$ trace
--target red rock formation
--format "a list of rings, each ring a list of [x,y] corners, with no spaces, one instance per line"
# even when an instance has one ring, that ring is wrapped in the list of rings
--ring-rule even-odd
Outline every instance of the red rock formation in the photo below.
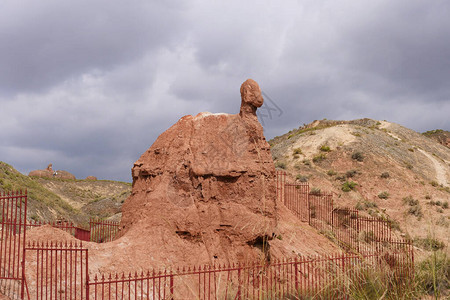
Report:
[[[195,116],[185,116],[165,132],[161,134],[151,147],[141,156],[132,169],[133,185],[132,193],[123,206],[122,232],[126,237],[145,236],[154,247],[165,253],[163,257],[173,261],[177,261],[177,255],[186,257],[190,249],[198,260],[204,262],[218,260],[231,261],[261,257],[269,253],[267,240],[271,240],[276,224],[276,199],[275,170],[270,151],[270,147],[264,138],[263,129],[256,116],[256,110],[264,103],[257,83],[250,79],[241,85],[241,109],[238,115],[201,113]]]
[[[74,175],[68,172],[63,170],[59,170],[55,171],[52,168],[52,164],[49,164],[46,169],[42,170],[36,170],[29,172],[28,176],[40,177],[45,178],[53,178],[70,179],[75,180],[76,178]]]
[[[93,176],[88,176],[87,175],[86,180],[96,181],[97,179],[97,177]]]
[[[57,170],[55,174],[54,173],[54,178],[67,179],[76,180],[76,177],[72,174],[69,172],[62,170]]]

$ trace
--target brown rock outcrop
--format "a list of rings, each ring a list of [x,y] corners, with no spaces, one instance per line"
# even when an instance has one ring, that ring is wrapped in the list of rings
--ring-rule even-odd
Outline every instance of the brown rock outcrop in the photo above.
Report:
[[[96,181],[97,179],[97,177],[93,176],[88,176],[87,175],[86,180]]]
[[[276,199],[275,170],[270,151],[270,147],[263,135],[263,129],[256,116],[256,110],[264,103],[257,83],[250,79],[241,84],[241,112],[237,115],[201,113],[195,116],[184,116],[177,123],[160,135],[151,147],[141,156],[132,169],[133,184],[132,193],[122,207],[122,234],[130,238],[139,236],[148,239],[150,246],[165,254],[160,257],[173,262],[184,260],[190,255],[194,260],[203,262],[244,260],[265,257],[269,254],[268,242],[272,237],[277,223],[276,216]]]
[[[74,175],[66,171],[62,170],[53,171],[52,164],[49,164],[46,169],[40,170],[34,170],[30,172],[29,172],[28,176],[40,177],[45,178],[53,178],[70,179],[75,180],[76,178]]]

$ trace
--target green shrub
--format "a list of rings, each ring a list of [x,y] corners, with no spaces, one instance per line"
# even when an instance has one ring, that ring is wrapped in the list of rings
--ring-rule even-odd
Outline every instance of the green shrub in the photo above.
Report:
[[[310,166],[311,164],[312,163],[308,160],[303,160],[304,165]]]
[[[329,146],[327,145],[323,145],[320,147],[320,151],[325,152],[330,152],[331,150]]]
[[[442,208],[447,209],[448,209],[449,205],[448,201],[446,201],[442,204]]]
[[[352,159],[357,161],[362,162],[364,160],[364,156],[363,153],[359,152],[359,151],[355,152],[351,155],[351,157]]]
[[[313,162],[316,163],[322,161],[326,159],[326,155],[323,153],[321,153],[313,157]]]
[[[409,196],[405,197],[402,199],[404,204],[406,204],[410,206],[412,206],[419,205],[419,201],[414,199],[413,198],[410,194]]]
[[[431,181],[430,184],[434,187],[435,187],[439,186],[438,182],[435,181]]]
[[[347,181],[343,183],[341,188],[342,190],[342,191],[346,192],[350,192],[352,190],[356,187],[357,183],[356,183],[352,181]]]
[[[420,219],[423,215],[423,213],[420,205],[416,205],[409,207],[409,209],[407,211],[408,214],[413,215]]]
[[[302,152],[301,148],[296,148],[294,149],[293,150],[293,155],[298,154],[302,154]]]
[[[382,191],[384,192],[380,192],[378,195],[379,198],[382,199],[388,199],[389,197],[389,193],[386,191]]]
[[[333,170],[328,170],[327,173],[328,176],[333,176],[337,174],[337,172]]]
[[[283,162],[276,162],[275,167],[277,168],[286,169],[286,164]]]

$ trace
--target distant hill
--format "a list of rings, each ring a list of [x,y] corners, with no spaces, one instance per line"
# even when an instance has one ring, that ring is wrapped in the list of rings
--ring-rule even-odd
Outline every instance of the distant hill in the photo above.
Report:
[[[450,201],[450,149],[430,138],[430,134],[421,134],[397,124],[369,119],[361,119],[349,121],[335,121],[327,120],[315,121],[270,140],[272,154],[277,168],[286,170],[293,179],[300,181],[308,181],[312,187],[333,193],[336,204],[357,209],[363,214],[389,217],[396,221],[403,233],[419,241],[432,237],[444,243],[449,243],[450,210],[448,206]]]
[[[49,221],[64,220],[70,221],[80,224],[86,224],[90,217],[95,217],[108,218],[113,217],[120,218],[121,205],[131,191],[131,184],[122,182],[108,181],[104,180],[94,181],[90,180],[50,179],[30,177],[22,174],[6,163],[0,161],[0,191],[6,192],[26,189],[28,192],[28,209],[27,214],[29,219]]]
[[[441,129],[437,129],[435,130],[427,131],[422,134],[424,135],[435,140],[441,144],[449,148],[450,148],[450,133],[449,131],[445,131]]]

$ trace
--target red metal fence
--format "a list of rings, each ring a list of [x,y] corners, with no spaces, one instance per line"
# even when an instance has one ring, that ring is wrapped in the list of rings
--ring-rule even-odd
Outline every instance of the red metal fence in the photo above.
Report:
[[[331,195],[311,195],[307,186],[303,184],[293,186],[295,190],[291,193],[287,188],[288,184],[284,183],[282,187],[277,185],[277,193],[297,216],[302,217],[302,205],[306,205],[310,225],[325,231],[331,228],[336,238],[350,249],[357,249],[360,254],[340,254],[324,257],[297,257],[293,260],[273,261],[269,264],[237,264],[188,268],[141,273],[114,275],[98,275],[90,280],[88,270],[88,251],[81,244],[53,243],[32,243],[25,246],[26,227],[44,225],[38,222],[26,224],[27,192],[4,193],[0,194],[2,214],[1,219],[0,262],[0,291],[13,299],[59,299],[223,299],[271,299],[312,297],[324,299],[345,298],[353,284],[364,281],[364,270],[378,268],[388,276],[394,276],[396,281],[406,285],[412,278],[414,269],[413,249],[410,241],[398,241],[392,240],[389,222],[377,218],[359,217],[357,211],[346,209],[334,209]],[[100,241],[111,240],[118,230],[119,224],[114,222],[91,220],[90,231],[84,230],[85,238],[89,232],[91,238]],[[69,223],[49,224],[77,235],[78,228]],[[5,285],[5,279],[10,283]]]
[[[89,281],[88,272],[88,250],[84,248],[81,243],[77,244],[68,243],[38,242],[27,243],[25,250],[25,256],[27,260],[27,271],[24,283],[26,282],[26,294],[29,299],[89,299],[89,287],[87,283]]]
[[[27,196],[27,192],[17,191],[19,192],[0,193],[1,216],[0,251],[0,284],[1,292],[6,295],[16,295],[20,293],[20,281],[23,279],[22,268],[23,247],[25,242],[26,230],[25,224],[26,220]]]
[[[117,233],[119,229],[119,222],[105,220],[91,219],[90,222],[90,241],[96,242],[99,243],[108,242],[114,240],[115,236]]]
[[[341,299],[346,298],[350,288],[358,282],[364,282],[364,276],[367,270],[382,270],[384,274],[395,276],[397,281],[407,284],[413,275],[412,256],[412,248],[403,246],[403,251],[390,252],[387,257],[384,253],[363,255],[349,254],[339,254],[323,257],[298,257],[288,260],[276,261],[269,264],[236,264],[213,266],[203,266],[196,268],[178,268],[174,270],[154,271],[137,274],[106,275],[96,276],[90,283],[91,299],[243,299],[304,299],[310,297],[316,299]]]
[[[319,230],[327,230],[331,229],[332,223],[333,200],[331,194],[322,194],[324,193],[313,194],[309,193],[308,196],[309,220],[309,224],[313,227]]]
[[[335,208],[331,194],[318,193],[311,194],[308,183],[286,183],[286,173],[283,171],[277,171],[277,196],[297,217],[303,221],[308,221],[309,225],[317,229],[332,235],[340,246],[347,250],[360,252],[363,251],[379,251],[390,243],[392,239],[391,223],[384,219],[376,217],[365,217],[359,216],[359,211],[346,208]]]
[[[284,186],[284,195],[283,202],[287,208],[289,208],[297,217],[303,221],[310,221],[308,194],[309,194],[309,185],[306,183],[296,184],[292,184],[286,183]]]

